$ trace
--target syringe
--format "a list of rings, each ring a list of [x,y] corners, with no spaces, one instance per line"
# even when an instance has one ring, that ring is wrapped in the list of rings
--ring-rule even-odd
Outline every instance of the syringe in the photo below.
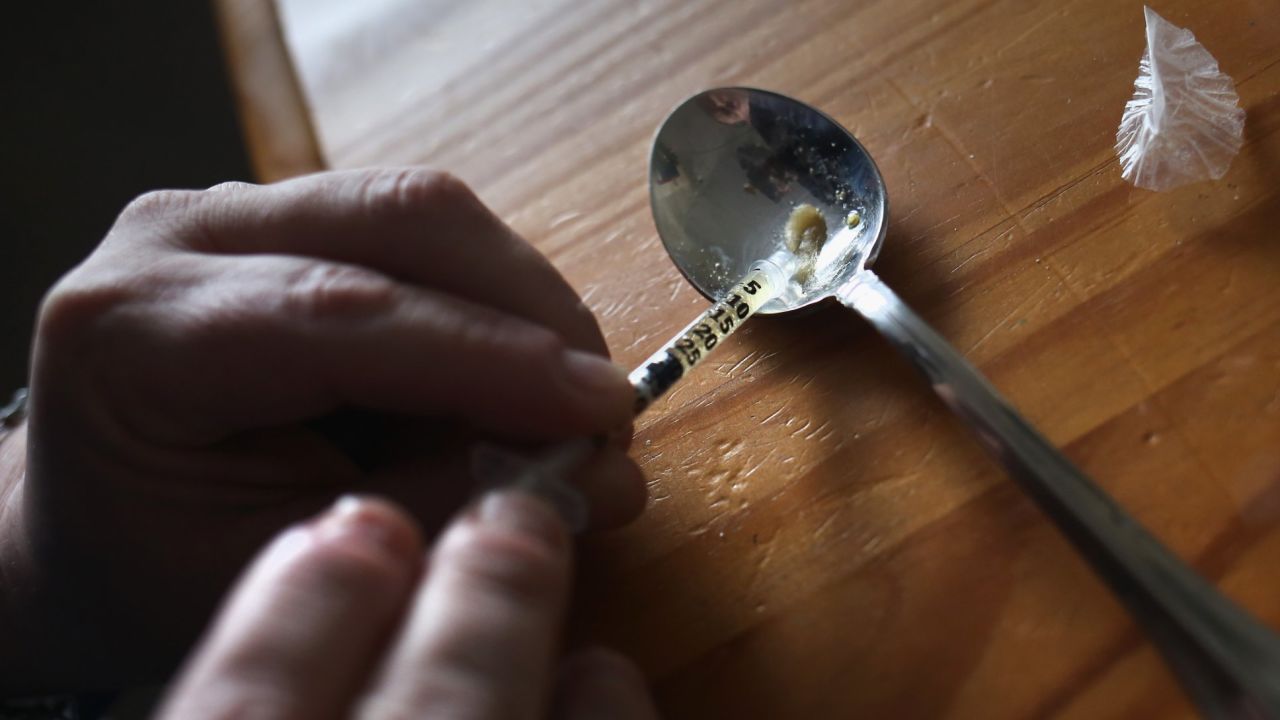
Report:
[[[706,311],[629,374],[628,378],[636,392],[635,414],[639,415],[705,358],[759,309],[786,289],[794,274],[795,256],[785,251],[754,264],[749,272]],[[472,473],[483,488],[518,487],[538,494],[556,506],[574,532],[586,528],[589,510],[583,497],[569,482],[569,478],[604,442],[604,437],[582,437],[558,443],[529,459],[489,445],[476,446],[472,456]]]

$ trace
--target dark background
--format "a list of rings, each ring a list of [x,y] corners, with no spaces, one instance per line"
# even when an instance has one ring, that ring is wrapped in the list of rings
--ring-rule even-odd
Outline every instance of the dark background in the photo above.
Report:
[[[209,2],[138,0],[125,3],[22,3],[7,11],[0,31],[0,228],[0,407],[13,389],[25,385],[32,327],[40,298],[53,282],[92,251],[128,200],[152,188],[204,188],[222,181],[251,179]]]

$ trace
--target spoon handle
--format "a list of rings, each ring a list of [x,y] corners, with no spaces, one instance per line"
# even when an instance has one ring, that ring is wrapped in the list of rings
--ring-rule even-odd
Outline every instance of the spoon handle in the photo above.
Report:
[[[865,269],[837,291],[838,300],[864,317],[924,374],[942,400],[969,424],[981,442],[1059,528],[1150,636],[1203,714],[1215,718],[1280,718],[1280,637],[1218,592],[1213,586],[1166,549],[1052,445],[1009,405],[983,376],[899,298],[877,275]]]

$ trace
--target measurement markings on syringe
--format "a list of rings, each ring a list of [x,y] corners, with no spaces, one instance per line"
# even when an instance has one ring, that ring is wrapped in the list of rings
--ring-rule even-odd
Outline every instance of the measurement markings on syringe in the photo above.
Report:
[[[766,272],[753,271],[723,299],[716,304],[665,347],[657,352],[629,378],[636,389],[636,412],[641,411],[659,397],[695,365],[725,337],[774,295]]]
[[[721,338],[731,333],[737,320],[745,320],[751,313],[753,309],[750,303],[744,300],[741,293],[754,297],[762,287],[759,280],[753,279],[737,288],[742,292],[735,292],[716,305],[682,337],[674,343],[674,350],[679,353],[685,369],[691,368],[702,358],[702,352],[712,350]]]

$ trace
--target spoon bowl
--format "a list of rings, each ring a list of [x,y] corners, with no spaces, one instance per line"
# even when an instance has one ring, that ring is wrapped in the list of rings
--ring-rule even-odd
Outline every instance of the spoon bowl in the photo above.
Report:
[[[719,298],[759,260],[785,248],[784,227],[793,208],[805,203],[819,209],[831,233],[805,283],[794,282],[757,312],[765,315],[797,310],[833,296],[836,289],[873,262],[883,242],[887,225],[887,198],[881,174],[867,151],[847,130],[826,115],[798,101],[767,91],[736,87],[710,90],[689,98],[672,111],[655,137],[650,163],[650,195],[654,219],[668,254],[692,285],[711,301]]]

